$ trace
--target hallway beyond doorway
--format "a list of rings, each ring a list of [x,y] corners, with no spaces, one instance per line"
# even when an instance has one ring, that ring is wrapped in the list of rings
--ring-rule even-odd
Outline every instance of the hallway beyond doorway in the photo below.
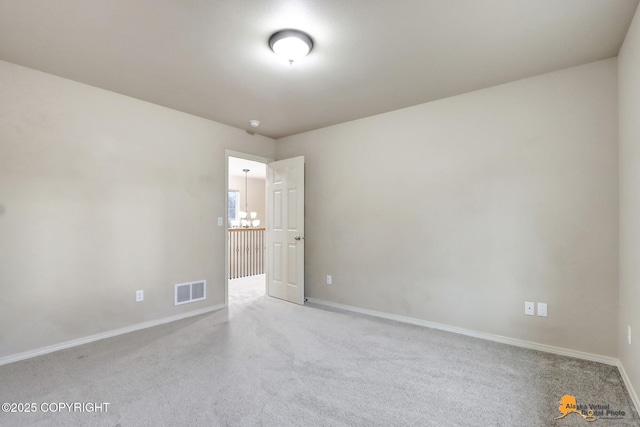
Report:
[[[266,290],[266,274],[261,274],[252,276],[251,276],[229,280],[229,306],[247,303],[265,296]]]

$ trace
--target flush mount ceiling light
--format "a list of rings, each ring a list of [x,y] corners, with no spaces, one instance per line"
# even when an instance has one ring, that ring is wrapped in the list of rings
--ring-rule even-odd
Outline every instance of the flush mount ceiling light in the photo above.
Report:
[[[290,64],[299,59],[307,55],[313,47],[313,42],[310,36],[302,31],[290,29],[275,32],[269,39],[269,45],[275,54],[289,61]]]

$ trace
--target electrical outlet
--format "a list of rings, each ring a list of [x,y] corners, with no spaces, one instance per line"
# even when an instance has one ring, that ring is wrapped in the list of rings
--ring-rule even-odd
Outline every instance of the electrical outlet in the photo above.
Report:
[[[136,302],[138,302],[143,301],[144,297],[144,293],[143,290],[140,290],[136,291]]]
[[[547,317],[547,304],[545,303],[539,303],[538,302],[537,307],[538,316],[545,317]]]
[[[631,344],[631,327],[632,326],[628,325],[628,344]]]
[[[525,314],[533,316],[535,314],[534,311],[534,302],[525,302]]]
[[[217,225],[221,227],[222,225],[223,227],[223,219],[222,217],[218,217],[217,220]]]
[[[331,285],[332,283],[332,277],[331,275],[327,275],[326,278],[326,283],[327,285]]]

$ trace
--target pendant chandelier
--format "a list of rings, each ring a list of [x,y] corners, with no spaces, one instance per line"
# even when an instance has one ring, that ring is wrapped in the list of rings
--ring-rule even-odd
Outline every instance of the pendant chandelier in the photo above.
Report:
[[[257,217],[257,211],[249,212],[248,207],[248,175],[249,169],[242,169],[245,174],[245,210],[239,212],[240,224],[241,227],[244,228],[258,227],[260,225],[260,221]]]

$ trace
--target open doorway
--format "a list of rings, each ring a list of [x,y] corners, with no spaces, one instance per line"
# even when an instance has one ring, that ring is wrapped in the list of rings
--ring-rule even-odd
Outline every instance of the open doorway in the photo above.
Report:
[[[260,159],[235,153],[227,155],[227,225],[227,303],[230,305],[246,303],[250,300],[262,297],[266,294],[266,270],[267,266],[266,249],[266,233],[265,228],[267,223],[266,184],[267,159]]]

